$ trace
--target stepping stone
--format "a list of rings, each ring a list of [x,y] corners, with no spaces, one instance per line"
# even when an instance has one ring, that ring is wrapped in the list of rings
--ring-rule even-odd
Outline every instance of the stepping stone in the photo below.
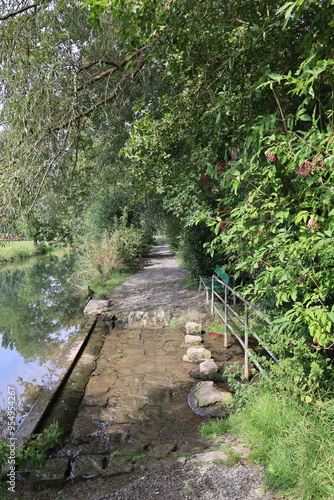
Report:
[[[202,343],[202,337],[198,335],[192,335],[186,334],[184,340],[186,344],[198,344]]]
[[[187,334],[200,334],[202,331],[202,325],[196,322],[191,321],[186,323],[185,328]]]
[[[193,412],[199,416],[208,417],[226,417],[229,415],[230,411],[228,404],[232,399],[232,393],[221,391],[215,387],[213,381],[204,381],[196,384],[191,390],[188,396],[188,403]]]
[[[218,371],[218,367],[216,363],[212,360],[208,360],[203,362],[199,365],[199,369],[200,373],[202,373],[206,375],[207,375],[219,372]]]
[[[199,363],[203,361],[211,359],[211,352],[208,350],[202,347],[191,347],[187,349],[187,353],[186,354],[183,358],[184,361]]]

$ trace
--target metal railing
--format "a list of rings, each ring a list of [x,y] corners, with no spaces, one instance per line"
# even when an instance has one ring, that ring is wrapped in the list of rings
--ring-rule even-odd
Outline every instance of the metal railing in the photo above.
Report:
[[[233,288],[228,285],[216,275],[212,275],[211,308],[211,313],[218,315],[224,324],[224,346],[227,347],[227,336],[229,331],[235,336],[244,350],[245,355],[244,362],[244,374],[247,379],[249,378],[249,360],[251,360],[260,372],[265,373],[264,369],[256,359],[254,359],[254,355],[249,348],[249,334],[257,340],[272,359],[277,362],[278,358],[264,345],[261,339],[251,328],[249,318],[252,311],[269,325],[273,325],[269,318],[247,300],[235,292]],[[244,334],[243,339],[236,330],[235,326],[229,321],[229,313],[231,313],[239,322]],[[235,309],[237,299],[242,303],[243,311],[243,315],[240,315]],[[216,282],[224,287],[224,294],[217,293],[215,286]],[[224,306],[222,312],[215,304],[215,299]],[[228,302],[228,295],[232,296],[233,307]]]

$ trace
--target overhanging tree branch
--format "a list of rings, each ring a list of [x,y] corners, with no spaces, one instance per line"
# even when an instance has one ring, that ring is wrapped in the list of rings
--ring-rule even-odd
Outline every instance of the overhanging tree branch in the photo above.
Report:
[[[0,17],[0,21],[3,21],[16,16],[25,12],[31,9],[32,9],[36,8],[40,6],[44,3],[49,3],[44,0],[43,1],[34,3],[34,4],[29,5],[8,13],[5,15]]]

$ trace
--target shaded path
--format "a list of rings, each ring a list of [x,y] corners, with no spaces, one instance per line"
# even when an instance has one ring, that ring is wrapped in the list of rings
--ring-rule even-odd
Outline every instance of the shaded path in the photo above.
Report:
[[[113,290],[109,297],[112,307],[118,313],[126,311],[131,312],[146,311],[174,311],[180,313],[196,308],[204,302],[204,295],[192,290],[185,289],[182,285],[181,280],[189,276],[190,272],[179,267],[176,261],[172,256],[168,246],[164,244],[158,244],[150,250],[145,267],[140,271],[129,277],[124,283]]]

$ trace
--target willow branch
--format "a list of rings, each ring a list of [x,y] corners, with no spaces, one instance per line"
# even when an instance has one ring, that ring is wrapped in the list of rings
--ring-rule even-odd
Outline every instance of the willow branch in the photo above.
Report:
[[[113,63],[109,62],[106,64],[112,64],[113,67],[103,72],[96,75],[82,85],[78,87],[78,91],[82,90],[92,84],[111,75],[118,70],[121,70],[131,61],[142,54],[142,52],[153,44],[149,44],[137,50],[132,54],[124,59],[119,63]]]
[[[34,8],[39,7],[42,3],[46,3],[43,1],[42,2],[38,2],[30,5],[28,6],[22,7],[22,8],[15,11],[13,11],[1,17],[0,16],[0,21],[3,21],[10,18],[20,14]]]

